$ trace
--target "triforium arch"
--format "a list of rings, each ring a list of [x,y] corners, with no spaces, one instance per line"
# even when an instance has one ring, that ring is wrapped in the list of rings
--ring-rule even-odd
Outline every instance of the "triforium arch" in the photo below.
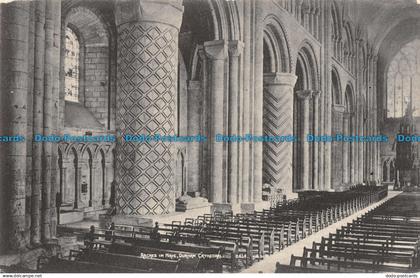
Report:
[[[293,135],[293,87],[296,81],[296,76],[291,73],[291,65],[290,52],[286,35],[280,21],[273,15],[268,15],[264,21],[263,54],[263,70],[264,78],[263,101],[263,134],[267,136],[273,136],[281,134],[288,135]],[[273,142],[263,142],[263,162],[262,160],[263,182],[265,187],[272,186],[271,192],[281,193],[290,197],[292,192],[292,150],[289,143]]]
[[[294,172],[293,176],[294,180],[293,184],[295,191],[320,190],[322,186],[318,184],[318,164],[317,143],[309,144],[306,136],[318,133],[319,125],[320,106],[319,97],[319,86],[318,65],[312,45],[308,42],[304,41],[298,53],[295,70],[297,78],[297,82],[295,87],[294,108],[294,133],[298,139],[294,144],[293,153],[294,160],[293,167]]]

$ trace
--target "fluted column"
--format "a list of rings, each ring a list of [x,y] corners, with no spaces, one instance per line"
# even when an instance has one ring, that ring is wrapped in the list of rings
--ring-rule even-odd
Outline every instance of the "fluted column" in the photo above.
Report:
[[[229,44],[229,70],[230,68],[229,77],[229,107],[228,111],[229,119],[229,135],[238,135],[239,113],[239,58],[243,49],[243,43],[239,41],[231,41]],[[232,142],[228,144],[228,174],[229,178],[228,182],[229,190],[229,202],[233,204],[238,202],[239,198],[238,193],[238,148],[239,146],[237,142]]]
[[[312,91],[307,90],[295,92],[299,100],[300,112],[300,128],[299,132],[300,148],[300,160],[299,158],[300,164],[300,186],[299,184],[301,190],[311,190],[309,182],[310,178],[309,159],[310,159],[309,144],[306,139],[306,137],[309,133],[310,129],[310,102],[312,95]]]
[[[264,76],[264,122],[263,126],[264,130],[264,135],[276,136],[277,135],[293,135],[293,89],[296,82],[297,78],[294,74],[286,73],[266,73]],[[263,148],[263,173],[266,180],[271,180],[272,185],[283,190],[283,193],[289,196],[293,193],[293,154],[292,156],[293,147],[292,142],[265,142]]]
[[[133,134],[158,135],[175,135],[175,105],[177,94],[178,58],[178,34],[181,23],[183,9],[181,5],[181,1],[175,0],[154,1],[150,0],[117,0],[115,10],[116,21],[118,36],[118,62],[117,69],[119,74],[117,89],[117,135]],[[163,214],[175,211],[174,172],[174,146],[172,142],[152,141],[140,143],[130,142],[119,139],[117,143],[117,213],[126,215]]]
[[[223,125],[224,121],[224,65],[227,54],[227,43],[223,40],[213,41],[205,42],[204,46],[206,53],[210,60],[211,68],[210,75],[210,82],[211,116],[212,114],[211,123],[211,143],[210,141],[211,149],[211,179],[210,183],[211,199],[212,203],[220,203],[224,202],[223,197],[224,186],[225,186],[223,178],[223,142],[216,142],[215,137],[218,134],[224,134],[224,129]]]

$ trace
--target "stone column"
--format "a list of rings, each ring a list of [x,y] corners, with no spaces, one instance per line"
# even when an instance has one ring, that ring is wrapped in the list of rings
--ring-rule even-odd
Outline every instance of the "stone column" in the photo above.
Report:
[[[113,176],[114,170],[113,163],[106,161],[104,170],[105,172],[105,201],[104,206],[108,207],[110,205],[112,192],[111,191],[112,187],[111,184],[114,180],[115,177]]]
[[[297,78],[294,74],[286,73],[266,73],[264,76],[264,95],[264,135],[293,135],[293,89],[296,82]],[[293,149],[293,142],[268,142],[264,144],[263,171],[264,177],[271,180],[276,189],[281,188],[286,196],[290,196],[293,192],[293,157],[292,153]]]
[[[107,205],[106,204],[107,190],[106,174],[107,176],[106,169],[106,164],[104,159],[101,159],[100,164],[101,174],[100,178],[101,190],[101,200],[100,204],[103,206]]]
[[[34,78],[33,114],[33,134],[42,134],[43,130],[43,105],[44,83],[44,64],[45,42],[45,32],[44,28],[45,20],[45,0],[36,1],[35,14],[35,29]],[[32,145],[33,161],[33,178],[31,208],[31,243],[34,245],[39,245],[41,238],[41,219],[40,210],[41,208],[42,164],[38,162],[42,160],[42,144],[38,143],[33,143]]]
[[[239,113],[239,58],[243,49],[243,43],[240,41],[231,41],[229,44],[229,70],[230,68],[229,77],[229,107],[228,111],[229,121],[229,135],[238,135]],[[230,142],[228,145],[228,175],[229,197],[229,202],[233,204],[237,203],[239,199],[238,196],[238,150],[239,144],[236,142]]]
[[[81,169],[78,165],[78,161],[76,157],[73,162],[74,166],[74,177],[75,175],[74,183],[76,183],[72,186],[74,186],[74,206],[73,204],[74,209],[75,209],[79,208],[80,200],[80,185],[81,173]]]
[[[316,142],[313,142],[313,152],[312,156],[313,160],[313,179],[312,183],[315,190],[320,190],[318,181],[319,177],[320,169],[318,148],[320,143]],[[313,134],[315,135],[319,135],[319,105],[320,91],[314,91],[312,95],[313,99]]]
[[[53,134],[55,129],[54,122],[57,116],[55,108],[58,87],[57,82],[58,74],[57,69],[59,45],[59,28],[56,26],[61,14],[61,3],[53,0],[46,0],[45,25],[45,48],[44,71],[44,88],[43,111],[43,134],[48,135]],[[55,218],[53,222],[51,217],[55,215],[55,196],[52,196],[56,189],[51,187],[56,179],[52,176],[57,173],[52,169],[55,169],[56,157],[54,149],[56,147],[54,143],[50,142],[42,142],[43,151],[42,158],[42,184],[41,229],[41,238],[43,242],[48,242],[55,233]]]
[[[343,158],[343,167],[342,171],[343,177],[343,182],[347,184],[349,181],[349,173],[350,175],[349,169],[351,165],[349,165],[350,148],[350,142],[344,142],[342,143],[343,149],[342,148]],[[346,111],[343,115],[343,135],[347,136],[348,134],[349,136],[349,126],[351,118],[350,119],[351,114],[347,112]]]
[[[202,101],[201,99],[203,95],[202,92],[201,81],[189,81],[188,88],[188,131],[188,135],[200,135],[201,125]],[[187,152],[188,173],[187,182],[187,191],[192,192],[196,192],[200,191],[200,148],[203,143],[199,142],[189,142]]]
[[[224,184],[223,175],[223,142],[216,142],[215,137],[218,134],[224,134],[224,129],[223,125],[224,119],[224,66],[227,53],[227,46],[226,42],[222,40],[212,41],[203,43],[207,55],[210,60],[211,67],[210,76],[211,114],[212,115],[211,122],[211,136],[210,140],[211,158],[211,168],[210,183],[211,201],[214,203],[223,203],[223,197]]]
[[[254,8],[254,15],[251,17],[254,18],[252,28],[254,37],[253,38],[254,45],[253,46],[254,51],[251,59],[253,66],[253,71],[250,77],[250,79],[253,85],[253,93],[251,96],[251,110],[254,116],[253,118],[252,133],[257,136],[263,136],[263,70],[264,72],[263,65],[264,59],[263,55],[264,41],[264,19],[266,15],[266,11],[261,4],[253,4]],[[263,142],[252,142],[253,159],[252,163],[253,163],[251,183],[250,200],[255,203],[262,201],[263,173]]]
[[[2,116],[0,126],[0,134],[11,135],[26,135],[27,127],[27,105],[28,83],[28,41],[30,4],[17,1],[1,5],[1,21],[0,25],[1,41],[1,61],[0,70],[1,110]],[[2,175],[0,182],[0,227],[0,253],[15,252],[24,248],[27,243],[25,236],[25,225],[26,155],[26,142],[2,143],[0,150],[2,157],[0,164]]]
[[[335,189],[342,184],[343,180],[342,176],[343,166],[342,168],[343,162],[343,143],[341,142],[334,141],[330,144],[332,144],[331,160],[332,160],[331,167],[331,185],[332,189]],[[341,134],[343,133],[343,115],[345,108],[343,105],[337,105],[335,104],[332,108],[332,135]]]
[[[252,50],[253,50],[251,25],[252,9],[252,5],[251,1],[243,1],[244,9],[244,18],[243,23],[244,33],[243,42],[244,40],[243,63],[243,92],[241,95],[241,104],[240,108],[242,113],[242,121],[240,125],[241,136],[250,132],[251,122],[251,113],[250,104],[251,106],[250,95],[251,90],[250,88],[251,60]],[[247,203],[250,201],[249,195],[250,179],[250,169],[251,165],[250,150],[250,142],[244,142],[239,145],[241,159],[240,179],[243,181],[239,184],[241,193],[240,197],[242,203]]]
[[[115,10],[116,21],[118,36],[118,49],[117,122],[117,135],[133,134],[156,135],[174,135],[178,68],[178,35],[181,22],[183,9],[181,5],[181,1],[175,0],[154,1],[150,0],[117,0]],[[174,179],[174,151],[172,142],[152,141],[140,143],[130,142],[119,139],[117,143],[117,197],[116,201],[118,214],[127,215],[161,214],[173,212],[175,208]]]
[[[300,148],[300,167],[301,171],[300,176],[300,190],[310,190],[309,177],[310,173],[309,164],[310,155],[309,150],[309,144],[306,139],[306,137],[309,133],[310,129],[310,100],[312,96],[312,91],[306,90],[295,92],[299,100],[300,112],[300,117],[301,127],[299,131]]]

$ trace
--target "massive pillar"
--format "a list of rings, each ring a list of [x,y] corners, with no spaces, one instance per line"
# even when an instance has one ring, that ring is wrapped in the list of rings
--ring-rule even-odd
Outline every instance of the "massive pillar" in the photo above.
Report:
[[[294,74],[286,73],[266,73],[264,76],[264,131],[264,135],[293,135],[293,89],[296,82],[297,78]],[[293,147],[292,142],[266,142],[263,149],[264,153],[263,165],[264,175],[265,179],[270,179],[275,188],[281,188],[286,196],[290,196],[293,192],[293,186],[292,182],[293,176],[293,154],[292,156]]]
[[[175,0],[152,1],[148,0],[117,0],[116,5],[116,20],[118,35],[118,63],[117,120],[117,135],[133,134],[156,135],[174,135],[175,117],[175,105],[177,90],[178,58],[178,33],[182,18],[182,11],[181,1]],[[173,143],[156,140],[141,143],[129,142],[120,139],[117,143],[117,198],[116,202],[118,213],[137,215],[171,213],[175,208]]]
[[[306,137],[309,133],[310,129],[310,101],[312,97],[312,91],[305,90],[303,91],[297,91],[296,94],[298,98],[301,116],[301,119],[299,133],[299,138],[300,142],[299,147],[299,154],[300,168],[301,170],[299,174],[300,186],[299,184],[301,190],[310,190],[311,188],[309,183],[310,179],[310,157],[309,144]]]
[[[229,70],[230,68],[229,77],[229,110],[229,135],[238,135],[239,113],[239,60],[243,47],[243,43],[239,41],[231,41],[229,44]],[[233,204],[238,202],[238,150],[239,144],[236,142],[230,142],[228,146],[228,174],[229,196],[229,202]]]
[[[29,7],[29,3],[16,1],[8,4],[2,4],[0,10],[1,25],[0,35],[1,43],[0,84],[1,110],[0,133],[6,135],[26,135],[27,128],[28,60]],[[25,223],[26,151],[26,142],[14,142],[12,143],[2,143],[0,150],[2,161],[0,165],[2,176],[0,183],[1,194],[0,199],[0,253],[16,251],[24,248],[27,243],[25,236]]]
[[[224,153],[223,146],[223,142],[216,142],[215,137],[218,134],[224,134],[224,69],[225,61],[227,54],[227,43],[223,40],[219,40],[217,41],[210,41],[204,43],[205,52],[210,60],[210,65],[211,69],[210,74],[210,82],[211,116],[211,135],[210,140],[211,158],[210,191],[211,201],[214,203],[221,203],[225,202],[223,194],[225,184],[223,178],[223,157]]]

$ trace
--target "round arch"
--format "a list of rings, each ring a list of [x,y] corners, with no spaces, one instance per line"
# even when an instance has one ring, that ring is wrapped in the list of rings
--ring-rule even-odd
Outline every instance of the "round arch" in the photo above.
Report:
[[[270,15],[265,18],[264,23],[264,34],[263,38],[264,48],[264,72],[291,72],[291,67],[290,50],[288,44],[287,35],[279,20],[273,15]]]
[[[297,56],[296,67],[296,74],[298,77],[297,84],[301,82],[303,83],[299,84],[304,86],[300,89],[309,90],[319,90],[319,79],[318,64],[316,58],[315,52],[312,46],[308,41],[304,41],[301,46]],[[299,66],[301,71],[301,76],[298,75]],[[301,78],[301,81],[298,79]]]
[[[332,72],[331,77],[332,81],[331,86],[333,100],[333,104],[342,104],[342,99],[341,84],[340,77],[336,68],[334,67],[332,67]]]

